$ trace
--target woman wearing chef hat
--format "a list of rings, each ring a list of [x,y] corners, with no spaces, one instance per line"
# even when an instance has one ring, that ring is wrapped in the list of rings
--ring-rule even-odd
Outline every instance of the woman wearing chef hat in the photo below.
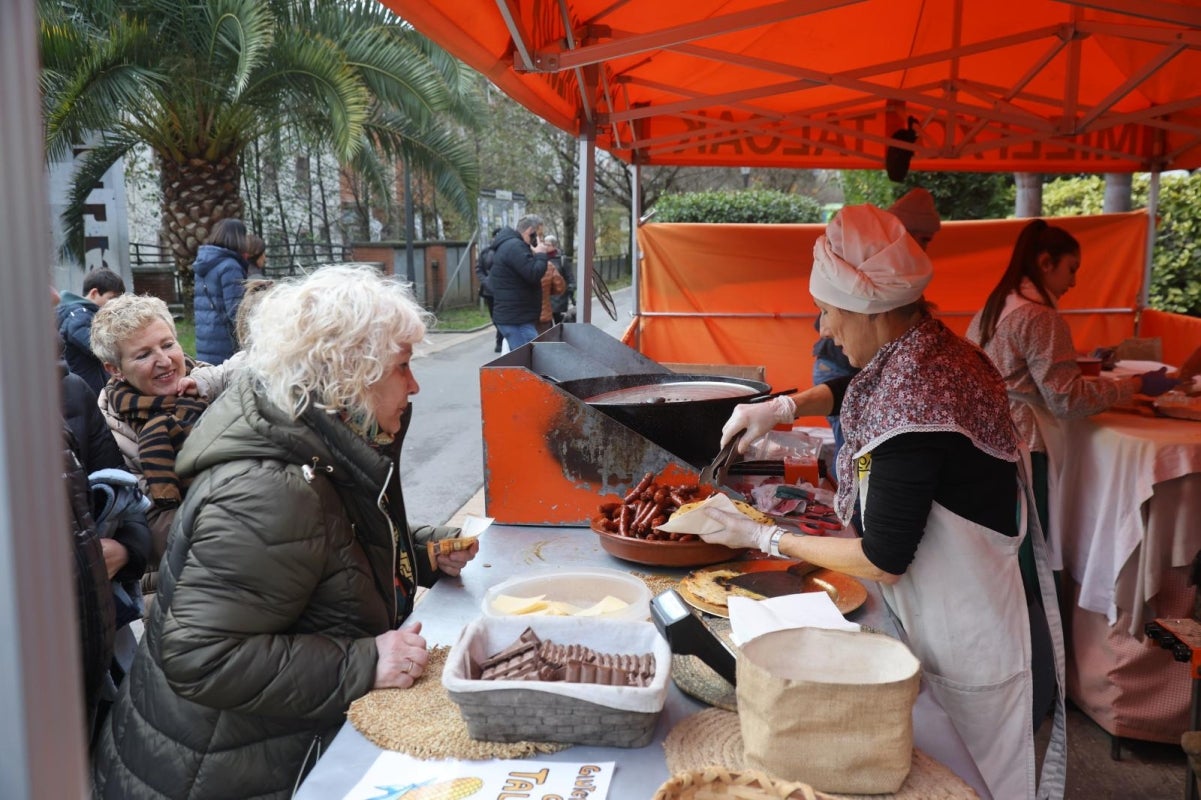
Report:
[[[800,415],[841,411],[846,444],[838,455],[838,513],[847,521],[858,504],[863,520],[862,538],[811,537],[715,510],[707,512],[726,527],[705,540],[736,546],[749,546],[880,582],[883,596],[923,666],[924,677],[970,751],[994,798],[1005,800],[1035,796],[1030,627],[1016,552],[1030,520],[1028,493],[1019,492],[1022,452],[1008,409],[1005,384],[985,354],[934,319],[922,295],[933,274],[930,260],[896,217],[869,205],[842,208],[815,244],[810,290],[832,335],[859,372],[854,378],[828,383],[791,398],[739,406],[722,433],[726,441],[741,430],[752,439]],[[1039,796],[1063,796],[1063,690]],[[1056,663],[1062,688],[1062,636],[1057,641]],[[1022,513],[1017,520],[1014,501],[1020,498]]]
[[[893,203],[887,210],[898,218],[923,251],[927,249],[942,225],[933,196],[923,187],[915,187]],[[815,385],[839,379],[853,377],[859,369],[852,366],[839,346],[835,343],[823,324],[824,318],[819,316],[816,327],[820,336],[813,349],[814,358],[813,379]],[[844,439],[839,415],[834,414],[826,416],[833,432],[836,452],[842,447]],[[744,452],[751,442],[747,441],[738,448]]]

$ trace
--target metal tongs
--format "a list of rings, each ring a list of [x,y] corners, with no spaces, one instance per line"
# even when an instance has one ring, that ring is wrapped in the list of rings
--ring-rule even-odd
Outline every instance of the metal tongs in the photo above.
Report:
[[[701,485],[719,486],[723,484],[728,472],[738,444],[745,431],[741,431],[734,436],[719,452],[715,457],[712,462],[701,470],[699,481]]]
[[[702,469],[700,473],[700,485],[722,486],[735,460],[737,445],[747,431],[743,430],[736,434],[718,453],[711,463]],[[783,395],[790,395],[796,393],[797,389],[792,388],[782,391],[768,394],[749,400],[748,403],[758,403],[767,401]],[[766,474],[776,474],[774,469]],[[757,471],[751,474],[764,474]],[[779,472],[782,473],[782,464]]]

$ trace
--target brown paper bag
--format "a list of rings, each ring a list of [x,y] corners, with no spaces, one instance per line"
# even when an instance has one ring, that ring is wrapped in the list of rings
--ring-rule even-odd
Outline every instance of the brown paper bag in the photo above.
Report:
[[[902,785],[912,764],[912,710],[920,685],[920,663],[903,643],[884,635],[810,628],[769,632],[744,644],[737,659],[737,701],[747,767],[761,769],[785,780],[807,782],[819,791],[853,794],[895,793]]]

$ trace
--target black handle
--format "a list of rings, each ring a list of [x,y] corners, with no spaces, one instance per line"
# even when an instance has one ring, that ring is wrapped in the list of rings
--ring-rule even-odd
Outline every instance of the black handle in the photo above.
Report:
[[[746,401],[748,403],[756,403],[765,402],[771,399],[781,396],[791,395],[796,393],[799,389],[793,388],[755,397],[754,397]]]

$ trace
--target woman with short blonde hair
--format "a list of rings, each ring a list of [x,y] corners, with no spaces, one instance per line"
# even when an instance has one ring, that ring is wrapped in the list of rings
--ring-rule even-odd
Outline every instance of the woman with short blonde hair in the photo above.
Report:
[[[166,303],[159,298],[151,295],[122,294],[107,302],[94,319],[91,331],[91,345],[93,352],[103,363],[118,364],[121,359],[120,345],[127,338],[157,320],[161,320],[173,336],[177,334],[175,323]]]

